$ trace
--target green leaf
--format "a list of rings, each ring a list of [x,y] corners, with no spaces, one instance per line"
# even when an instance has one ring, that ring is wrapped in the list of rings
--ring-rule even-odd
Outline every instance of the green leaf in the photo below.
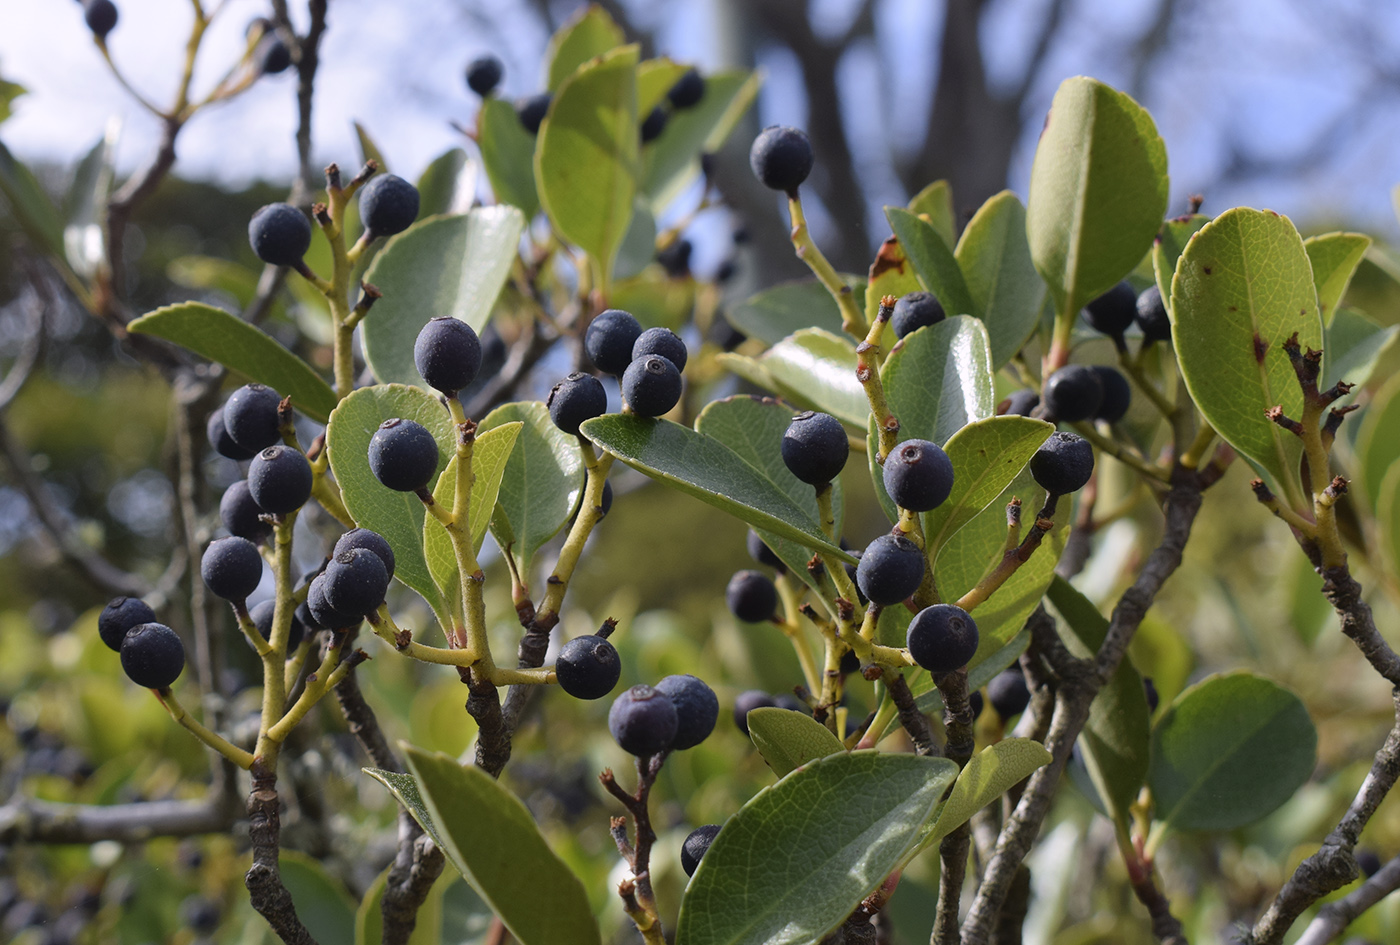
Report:
[[[283,884],[291,895],[298,916],[314,938],[322,942],[344,942],[354,940],[356,904],[340,882],[333,878],[320,863],[305,854],[292,850],[282,850],[279,856],[279,869]]]
[[[629,226],[637,184],[639,136],[636,109],[637,98],[636,71],[639,51],[635,45],[617,49],[579,68],[559,88],[542,125],[535,155],[535,180],[541,202],[557,232],[591,256],[605,280],[611,277],[614,261]]]
[[[1183,377],[1193,400],[1224,440],[1273,478],[1276,489],[1286,490],[1286,500],[1292,503],[1296,494],[1295,477],[1301,448],[1299,438],[1266,418],[1265,411],[1278,404],[1289,418],[1301,418],[1303,395],[1282,343],[1296,332],[1302,347],[1322,348],[1322,326],[1304,243],[1289,219],[1271,212],[1234,207],[1197,232],[1181,256],[1172,286],[1173,338]]]
[[[365,280],[377,286],[383,294],[361,324],[365,358],[379,381],[419,385],[424,383],[415,366],[412,351],[418,333],[432,317],[449,315],[463,320],[479,333],[485,326],[517,255],[525,219],[517,208],[499,206],[478,208],[467,214],[436,217],[420,221],[388,241],[365,273]]]
[[[294,408],[317,421],[325,422],[336,405],[335,395],[331,388],[311,367],[264,332],[234,315],[203,303],[187,302],[156,309],[127,324],[127,331],[152,335],[182,346],[251,380],[273,388],[282,395],[291,397]]]
[[[926,848],[951,833],[984,807],[1051,760],[1052,756],[1041,743],[1027,738],[1007,738],[984,749],[970,759],[959,775],[948,798],[941,806],[936,820],[929,824],[920,846]]]
[[[1378,364],[1400,330],[1400,326],[1381,327],[1369,318],[1354,309],[1343,307],[1336,311],[1324,330],[1325,369],[1319,386],[1326,391],[1341,380],[1363,387],[1368,384]]]
[[[613,277],[618,280],[631,279],[644,271],[655,259],[657,252],[656,240],[657,234],[656,220],[643,202],[637,201],[634,207],[632,217],[615,261]]]
[[[415,494],[392,491],[381,484],[368,467],[368,443],[383,421],[394,418],[412,419],[433,433],[439,447],[439,472],[455,452],[455,434],[449,413],[437,399],[419,388],[393,384],[357,389],[344,399],[331,414],[326,434],[330,465],[339,485],[346,506],[357,525],[378,532],[390,543],[396,558],[395,578],[420,593],[435,611],[441,613],[443,603],[425,560],[423,544],[425,509]]]
[[[1400,464],[1395,464],[1385,473],[1377,488],[1376,512],[1381,558],[1391,574],[1400,573]]]
[[[541,208],[534,175],[534,159],[536,138],[523,127],[512,104],[499,98],[491,97],[483,101],[480,119],[479,144],[483,164],[493,192],[499,202],[517,207],[527,219],[532,219]]]
[[[1361,426],[1357,434],[1356,451],[1359,461],[1357,471],[1359,480],[1372,509],[1377,508],[1381,492],[1381,484],[1389,469],[1400,461],[1400,439],[1394,432],[1400,429],[1400,374],[1388,380],[1376,393],[1361,416]]]
[[[593,5],[582,7],[578,14],[553,34],[544,55],[548,65],[546,86],[549,92],[558,92],[561,86],[581,65],[623,44],[625,40],[624,32],[601,6]]]
[[[615,307],[631,312],[643,327],[666,327],[678,331],[689,320],[694,310],[696,287],[694,279],[672,279],[658,266],[642,270],[637,276],[615,281],[608,301]]]
[[[1026,225],[1032,256],[1059,312],[1077,312],[1080,307],[1122,280],[1152,248],[1166,210],[1168,195],[1167,158],[1164,144],[1148,112],[1127,95],[1093,79],[1080,76],[1066,79],[1056,92],[1037,147],[1030,178]]]
[[[1014,193],[1004,191],[989,199],[976,213],[965,229],[954,254],[964,276],[973,304],[986,326],[990,342],[991,363],[994,369],[1002,368],[1021,348],[1038,325],[1046,289],[1032,261],[1026,235],[1026,211]]]
[[[1183,830],[1229,830],[1254,822],[1284,804],[1310,776],[1316,762],[1317,733],[1303,703],[1294,693],[1263,677],[1245,671],[1211,676],[1183,692],[1164,713],[1153,730],[1150,780],[1157,818],[1171,828]]]
[[[424,800],[419,788],[419,784],[414,775],[368,767],[361,770],[383,785],[410,814],[441,849],[452,864],[463,876],[467,876],[467,868],[457,855],[457,851],[447,845]]]
[[[1319,309],[1325,324],[1330,324],[1355,272],[1371,243],[1370,237],[1358,233],[1334,232],[1308,238],[1304,243],[1312,268]]]
[[[781,442],[794,414],[786,405],[770,399],[738,396],[710,403],[702,410],[695,423],[696,432],[722,443],[756,470],[806,514],[809,521],[820,522],[814,487],[797,479],[786,466],[781,454]],[[820,592],[821,588],[808,571],[806,565],[812,554],[805,545],[765,530],[759,530],[760,537],[788,567],[789,571]],[[839,476],[832,484],[832,507],[835,526],[839,535],[843,521],[843,488]]]
[[[12,106],[15,99],[27,93],[27,89],[20,84],[0,79],[0,124],[9,119],[13,114]]]
[[[934,230],[950,248],[957,244],[956,219],[951,188],[947,180],[938,180],[928,185],[911,199],[908,205],[908,210],[916,215],[927,217]]]
[[[1123,659],[1109,682],[1096,695],[1090,707],[1090,716],[1081,736],[1086,766],[1100,797],[1107,803],[1109,813],[1121,826],[1130,823],[1130,808],[1136,800],[1148,773],[1149,759],[1149,713],[1143,680],[1129,660]],[[1107,633],[1109,622],[1088,599],[1066,581],[1057,577],[1049,587],[1048,598],[1066,622],[1067,630],[1062,636],[1067,647],[1074,656],[1085,660],[1095,657]]]
[[[804,764],[845,750],[842,742],[823,725],[804,713],[776,707],[761,707],[750,711],[747,721],[750,736],[756,747],[778,778],[784,777]]]
[[[955,472],[953,487],[948,499],[940,506],[924,514],[923,522],[926,546],[934,555],[955,533],[992,504],[1024,469],[1028,461],[1054,430],[1054,425],[1026,417],[1003,416],[973,422],[959,430],[943,444]]]
[[[759,358],[759,362],[776,384],[779,392],[800,405],[806,405],[831,414],[852,427],[863,428],[869,415],[869,401],[856,375],[857,358],[854,346],[844,337],[817,328],[801,330],[775,344]]]
[[[437,826],[450,859],[464,868],[464,878],[494,910],[521,945],[596,945],[601,939],[584,886],[564,862],[550,849],[526,807],[513,794],[479,768],[460,765],[451,757],[405,746],[407,762],[418,783],[423,802]]]
[[[658,214],[680,194],[700,173],[699,160],[700,153],[717,151],[755,100],[761,80],[757,73],[741,70],[715,72],[705,76],[706,88],[701,101],[692,108],[673,111],[661,136],[643,149],[640,189],[650,201],[653,212]]]
[[[812,763],[759,793],[725,824],[695,872],[682,901],[676,935],[677,945],[798,945],[815,942],[843,922],[853,909],[884,880],[918,839],[921,827],[958,771],[948,759],[868,752],[839,753]]]
[[[665,100],[669,91],[679,79],[691,67],[664,57],[640,61],[638,68],[638,112],[639,120],[643,120],[653,109]]]
[[[355,945],[382,945],[382,899],[391,865],[381,872],[362,898],[355,915]],[[441,945],[443,934],[443,894],[450,882],[440,880],[435,882],[417,913],[414,929],[409,938],[407,945]]]
[[[823,536],[815,522],[764,475],[717,440],[670,421],[615,414],[587,420],[581,429],[584,435],[631,466],[652,477],[720,509],[758,528],[854,563],[854,558]]]
[[[12,215],[26,235],[42,253],[61,259],[64,255],[63,227],[58,211],[28,167],[16,159],[4,144],[0,142],[0,193],[3,193]]]
[[[886,296],[901,297],[922,288],[897,237],[891,236],[883,242],[870,268],[865,299],[866,321],[873,323],[875,319],[882,299]]]
[[[724,315],[732,325],[746,335],[772,346],[803,328],[820,328],[835,336],[841,333],[841,316],[836,302],[819,281],[813,279],[780,283],[770,287],[727,309]],[[855,282],[859,277],[850,277]]]
[[[362,162],[376,161],[379,173],[389,173],[389,166],[382,153],[365,128],[357,120],[353,123],[361,153]]]
[[[474,478],[470,493],[469,528],[474,551],[479,552],[494,512],[504,472],[523,424],[519,422],[512,422],[489,429],[477,436],[473,446],[471,467]],[[424,516],[424,555],[433,579],[446,597],[454,597],[459,584],[459,575],[453,545],[447,531],[437,519]],[[440,475],[433,494],[438,504],[450,510],[453,506],[457,479],[458,461],[455,454]]]
[[[497,513],[490,526],[496,541],[504,551],[509,545],[522,571],[528,571],[529,562],[539,547],[556,535],[572,515],[582,494],[584,479],[584,464],[577,439],[559,430],[551,421],[546,406],[539,402],[516,402],[497,407],[480,422],[479,435],[491,429],[518,421],[523,424],[502,476],[497,499]]]
[[[416,184],[420,197],[419,219],[441,214],[456,212],[465,212],[474,196],[476,176],[475,166],[462,148],[452,148],[433,160],[424,170]]]
[[[1208,223],[1211,218],[1200,214],[1193,214],[1169,220],[1162,224],[1151,254],[1155,280],[1163,301],[1170,316],[1171,308],[1171,288],[1178,261],[1191,237]]]
[[[191,255],[178,257],[168,262],[165,275],[174,283],[189,288],[212,290],[226,294],[236,301],[240,306],[246,305],[256,295],[260,273],[239,263],[216,257]]]
[[[948,315],[982,315],[982,311],[975,303],[951,247],[934,229],[932,225],[902,208],[887,205],[883,210],[894,233],[899,240],[922,285],[937,298]]]
[[[988,339],[984,324],[970,316],[952,316],[934,325],[921,328],[906,336],[894,347],[880,372],[889,407],[900,423],[900,438],[923,438],[942,445],[967,424],[993,417],[995,407]]]

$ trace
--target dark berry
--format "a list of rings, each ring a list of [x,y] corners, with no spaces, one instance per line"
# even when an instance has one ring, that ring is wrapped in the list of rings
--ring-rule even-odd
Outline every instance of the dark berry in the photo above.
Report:
[[[755,562],[775,568],[780,574],[787,569],[782,561],[763,541],[756,531],[749,528],[746,539],[746,549]]]
[[[275,35],[266,35],[260,40],[255,48],[253,56],[255,67],[259,73],[266,75],[279,74],[289,68],[293,62],[290,51],[284,42]]]
[[[343,534],[337,541],[333,550],[332,557],[357,548],[365,548],[379,556],[390,578],[394,576],[395,564],[394,552],[386,539],[378,533],[368,529],[357,527]]]
[[[1358,849],[1355,853],[1356,862],[1364,877],[1368,879],[1373,876],[1381,869],[1382,863],[1380,857],[1375,851],[1368,849]]]
[[[1136,321],[1143,335],[1144,342],[1168,341],[1171,337],[1171,324],[1162,295],[1157,285],[1153,283],[1136,298]]]
[[[916,291],[905,294],[897,300],[891,318],[891,326],[898,338],[903,338],[918,328],[934,325],[946,319],[946,313],[942,305],[932,293],[925,291]]]
[[[1051,435],[1032,457],[1028,464],[1035,481],[1050,494],[1063,495],[1072,493],[1083,487],[1092,475],[1094,464],[1092,445],[1082,437],[1068,432],[1056,432]]]
[[[969,694],[969,705],[974,721],[980,716],[984,706],[984,700],[981,691],[974,691]]]
[[[673,750],[684,750],[696,746],[706,739],[714,729],[719,713],[718,699],[709,685],[694,675],[682,674],[666,676],[658,682],[655,688],[670,698],[676,710],[678,721],[677,731],[671,746]]]
[[[683,842],[680,856],[682,866],[687,876],[692,876],[700,861],[708,850],[721,829],[721,825],[702,825],[691,832]]]
[[[156,614],[144,601],[133,597],[117,597],[110,601],[104,608],[98,618],[99,635],[105,645],[114,651],[120,651],[124,636],[135,626],[156,621]]]
[[[1160,700],[1159,694],[1151,677],[1143,677],[1145,695],[1150,714],[1155,713],[1158,707]]]
[[[601,372],[621,376],[631,363],[633,346],[642,332],[641,326],[631,314],[619,309],[609,309],[596,316],[589,325],[585,333],[584,342],[585,351],[591,361]]]
[[[312,624],[323,629],[339,630],[355,626],[362,620],[362,616],[343,613],[331,606],[325,594],[326,586],[325,574],[321,574],[312,580],[309,586],[306,603],[307,611],[312,619]]]
[[[234,390],[223,407],[223,422],[229,434],[237,445],[254,455],[262,450],[279,442],[281,438],[278,415],[281,396],[273,389],[260,384],[249,384]]]
[[[600,520],[608,514],[612,505],[613,499],[613,490],[610,482],[605,481],[600,501]]]
[[[254,214],[249,223],[249,241],[256,256],[265,263],[281,266],[295,266],[299,264],[310,246],[312,234],[311,224],[308,218],[297,208],[285,203],[273,203],[263,207]]]
[[[761,572],[752,569],[736,572],[728,583],[725,594],[727,604],[732,613],[741,620],[752,623],[767,621],[774,615],[778,605],[778,595],[774,582]]]
[[[590,634],[571,639],[560,649],[555,668],[557,680],[564,692],[578,699],[592,700],[601,698],[612,691],[621,676],[621,661],[618,652],[612,643],[602,637]]]
[[[275,601],[269,600],[261,603],[250,609],[249,616],[252,622],[264,640],[270,641],[275,613]],[[289,628],[286,646],[289,653],[299,646],[305,634],[305,627],[303,623],[298,617],[299,609],[293,615]]]
[[[636,685],[625,691],[615,699],[610,709],[608,721],[610,733],[624,751],[639,757],[651,756],[669,749],[674,741],[678,727],[678,716],[671,699],[658,690],[646,685]]]
[[[623,398],[634,414],[645,417],[659,417],[670,411],[679,401],[682,390],[682,380],[677,366],[661,355],[647,355],[632,362],[623,374],[621,385]]]
[[[85,22],[94,35],[100,39],[105,39],[118,22],[118,11],[112,0],[83,0]]]
[[[883,471],[883,482],[887,493],[899,507],[916,512],[928,511],[942,504],[948,497],[954,483],[954,471],[950,460],[945,451],[934,442],[918,439],[912,439],[900,442],[886,459]]]
[[[662,106],[658,105],[652,110],[640,124],[640,135],[642,143],[649,143],[661,135],[668,121],[669,114]]]
[[[690,263],[693,252],[693,245],[689,239],[677,239],[668,246],[658,252],[656,256],[657,261],[671,278],[680,279],[690,275]],[[683,369],[684,363],[678,363],[678,367]],[[655,352],[665,355],[664,350]]]
[[[427,486],[436,472],[439,458],[438,444],[430,432],[420,424],[408,419],[394,418],[383,422],[372,437],[368,451],[368,460],[372,472],[381,483],[392,490],[403,492],[414,492]]]
[[[466,322],[451,316],[439,316],[429,320],[417,335],[414,347],[414,366],[429,386],[450,396],[469,386],[476,377],[482,364],[482,348],[476,332]]]
[[[1021,389],[1014,392],[998,404],[996,412],[998,416],[1031,416],[1032,412],[1040,403],[1040,398],[1037,392],[1027,389]]]
[[[592,375],[581,372],[575,372],[570,374],[551,389],[547,402],[551,420],[562,432],[578,435],[581,422],[600,416],[607,411],[607,394],[600,380]]]
[[[781,455],[789,470],[801,481],[814,485],[824,485],[837,477],[846,464],[850,450],[849,439],[839,420],[828,414],[806,410],[795,416],[784,434],[781,444]]]
[[[206,433],[209,444],[217,453],[229,459],[241,461],[250,459],[256,454],[256,450],[247,450],[237,444],[229,433],[223,418],[224,407],[220,406],[211,413],[206,424]]]
[[[1103,397],[1094,418],[1113,423],[1125,416],[1131,401],[1131,387],[1122,373],[1112,367],[1095,365],[1091,368],[1099,378],[1103,391]]]
[[[201,575],[209,590],[220,598],[236,603],[244,601],[257,587],[262,577],[263,561],[256,545],[244,538],[232,536],[212,541],[204,552],[201,563]]]
[[[1088,303],[1083,312],[1085,320],[1093,329],[1109,337],[1120,338],[1125,330],[1132,324],[1137,313],[1136,303],[1137,295],[1127,282],[1120,282],[1112,288]]]
[[[859,586],[858,579],[858,563],[863,555],[863,549],[859,550],[847,548],[857,560],[857,564],[843,562],[843,566],[849,579],[855,587],[857,597],[861,606],[864,607],[869,604],[869,599],[865,595]]]
[[[196,894],[186,898],[180,905],[180,912],[184,923],[192,931],[202,936],[209,936],[217,929],[221,914],[219,905],[210,899]]]
[[[756,137],[750,150],[750,166],[756,177],[767,187],[794,195],[811,171],[814,161],[811,144],[805,132],[795,128],[784,126],[768,126]]]
[[[221,498],[219,508],[221,521],[229,533],[256,543],[262,542],[272,534],[273,526],[261,518],[265,511],[254,501],[247,480],[239,480],[228,487]]]
[[[843,676],[860,671],[861,666],[860,660],[853,650],[848,650],[843,655],[840,662],[840,672]]]
[[[466,68],[466,82],[471,91],[484,98],[496,89],[503,76],[503,65],[500,59],[492,54],[485,54],[471,61]]]
[[[420,203],[420,196],[416,187],[402,178],[392,174],[384,174],[369,181],[360,191],[359,204],[361,219],[371,238],[380,238],[392,236],[405,230],[417,219]]]
[[[790,711],[797,712],[806,715],[812,714],[809,706],[808,706],[795,696],[791,694],[778,694],[774,699],[776,707]]]
[[[297,449],[280,444],[263,449],[250,464],[247,482],[252,498],[263,511],[273,515],[283,515],[299,509],[309,499],[313,484],[313,475],[308,459]]]
[[[678,370],[683,371],[687,362],[687,350],[684,342],[674,331],[663,327],[655,327],[643,331],[635,341],[632,350],[632,357],[634,361],[649,355],[657,355],[667,358]]]
[[[131,627],[122,642],[120,656],[122,667],[127,676],[137,685],[152,689],[167,689],[181,674],[185,662],[184,647],[178,635],[169,626],[156,622],[150,622]]]
[[[903,536],[883,535],[870,542],[863,552],[857,570],[857,583],[861,591],[871,602],[886,606],[899,603],[914,593],[922,582],[925,569],[924,553],[913,542]]]
[[[777,703],[769,693],[758,690],[749,690],[739,694],[734,701],[733,716],[736,725],[746,737],[750,734],[746,716],[754,709],[768,707],[777,707]]]
[[[715,282],[722,285],[730,281],[736,273],[737,269],[737,262],[733,258],[729,258],[722,261],[716,269],[713,277]]]
[[[541,125],[548,111],[552,98],[550,93],[546,92],[522,99],[516,103],[517,116],[521,124],[530,135],[537,135]]]
[[[706,85],[705,80],[695,68],[689,68],[675,83],[668,92],[668,98],[673,106],[678,109],[686,109],[697,105],[704,95]]]
[[[381,558],[370,549],[354,548],[336,555],[327,566],[323,575],[325,600],[337,612],[359,616],[371,613],[384,601],[389,582],[388,573]]]
[[[1047,378],[1044,385],[1043,398],[1045,408],[1055,420],[1070,423],[1091,419],[1096,415],[1103,399],[1103,384],[1097,373],[1090,367],[1082,365],[1071,365],[1058,369]]]
[[[938,604],[922,609],[911,621],[907,634],[907,644],[914,661],[932,673],[947,673],[966,665],[976,652],[978,645],[978,631],[975,623],[967,612],[953,604]]]
[[[989,681],[986,688],[989,702],[1003,720],[1009,719],[1022,713],[1030,703],[1030,693],[1019,665],[1014,665],[1000,673]]]

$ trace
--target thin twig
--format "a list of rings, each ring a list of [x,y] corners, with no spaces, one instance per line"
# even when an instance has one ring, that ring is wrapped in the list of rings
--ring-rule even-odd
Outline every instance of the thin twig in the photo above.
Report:
[[[1361,886],[1344,897],[1323,907],[1294,945],[1323,945],[1340,937],[1351,922],[1400,886],[1400,856],[1388,862]]]
[[[280,814],[275,773],[256,763],[253,770],[253,786],[248,798],[249,835],[252,847],[253,861],[245,877],[245,885],[249,892],[252,906],[286,945],[318,945],[297,915],[292,899],[280,876]]]
[[[156,837],[182,837],[229,832],[238,818],[238,805],[219,792],[213,792],[200,800],[161,800],[104,806],[67,804],[18,797],[0,808],[0,844],[38,843],[47,844],[87,844],[107,840],[130,844],[144,842]]]
[[[918,708],[915,698],[902,674],[897,670],[891,669],[884,672],[882,678],[898,712],[899,718],[915,747],[915,754],[938,757],[941,753],[939,747],[934,740],[928,719]]]

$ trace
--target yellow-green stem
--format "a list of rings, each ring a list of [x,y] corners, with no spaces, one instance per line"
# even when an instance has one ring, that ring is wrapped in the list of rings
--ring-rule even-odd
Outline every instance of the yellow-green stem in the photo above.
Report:
[[[589,536],[602,517],[602,497],[607,478],[615,460],[613,454],[605,452],[600,456],[589,441],[580,437],[580,445],[586,469],[585,489],[578,510],[547,585],[546,592],[536,615],[537,620],[547,616],[551,618],[559,613],[572,576]]]
[[[310,678],[297,701],[269,731],[267,737],[272,742],[279,745],[283,743],[290,732],[320,700],[342,680],[353,668],[353,663],[348,661],[341,664],[343,643],[329,649],[321,664]]]
[[[1075,430],[1102,452],[1109,455],[1138,472],[1164,485],[1169,484],[1169,478],[1166,472],[1134,454],[1113,440],[1102,436],[1090,421],[1072,424]]]
[[[857,307],[853,290],[842,279],[811,238],[800,199],[795,193],[789,196],[789,209],[792,223],[791,238],[797,255],[812,271],[835,300],[841,313],[843,330],[856,337],[862,337],[867,330],[864,317]]]
[[[800,595],[796,579],[780,572],[775,578],[775,583],[783,608],[784,618],[781,628],[792,644],[802,670],[809,691],[816,692],[820,691],[820,677],[807,639],[801,628],[800,615]]]
[[[246,770],[252,766],[253,756],[246,751],[233,745],[221,736],[207,728],[190,716],[169,688],[162,690],[152,690],[174,721],[181,725],[203,742],[240,767]]]
[[[269,730],[284,714],[286,697],[284,656],[294,607],[292,576],[292,537],[296,513],[290,513],[277,522],[274,529],[274,563],[275,595],[273,627],[269,649],[262,655],[263,671],[263,693],[260,729],[254,755],[271,770],[275,770],[279,743],[268,738]]]
[[[880,368],[883,354],[881,343],[888,317],[876,317],[865,339],[857,348],[857,378],[863,386],[874,419],[878,437],[877,460],[881,465],[897,444],[899,424],[889,408],[880,376]],[[879,314],[884,316],[891,306],[886,306],[882,300]]]
[[[1209,423],[1202,422],[1186,452],[1181,455],[1179,462],[1182,467],[1188,469],[1198,469],[1201,459],[1215,439],[1216,431]]]

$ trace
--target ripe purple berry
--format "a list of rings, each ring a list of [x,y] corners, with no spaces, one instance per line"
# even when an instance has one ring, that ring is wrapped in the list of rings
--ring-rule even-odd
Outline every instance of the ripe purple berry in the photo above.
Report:
[[[625,691],[614,700],[609,712],[609,731],[622,749],[638,757],[647,757],[670,749],[677,733],[678,719],[674,704],[665,694],[649,686],[637,685]]]
[[[1092,475],[1094,464],[1092,445],[1086,440],[1076,434],[1065,432],[1057,432],[1052,434],[1031,458],[1028,465],[1035,481],[1050,494],[1063,495],[1072,493],[1083,487]]]
[[[482,364],[482,348],[476,332],[465,322],[451,316],[439,316],[429,320],[417,335],[414,347],[414,366],[429,386],[450,396],[469,386],[476,377]]]
[[[395,570],[395,558],[393,550],[386,539],[378,533],[368,529],[357,527],[343,534],[336,542],[331,556],[334,557],[357,548],[364,548],[373,552],[381,559],[390,578],[392,578]]]
[[[806,411],[796,415],[785,432],[781,444],[782,457],[786,466],[798,479],[812,485],[824,485],[837,477],[846,464],[850,450],[849,439],[839,421],[829,414],[812,411]]]
[[[795,196],[798,188],[806,179],[815,163],[810,140],[804,131],[786,126],[768,126],[756,137],[750,150],[750,165],[754,174],[765,186]]]
[[[754,709],[768,707],[777,707],[777,703],[769,693],[759,690],[749,690],[739,694],[735,699],[733,710],[733,718],[737,727],[742,731],[745,736],[750,735],[746,716]]]
[[[250,609],[249,616],[252,622],[264,640],[270,641],[275,613],[275,601],[267,600]],[[299,646],[305,634],[305,626],[294,611],[289,627],[286,648],[289,654]]]
[[[83,0],[84,19],[89,28],[97,38],[104,40],[118,22],[118,11],[112,0]]]
[[[533,136],[538,134],[542,122],[546,116],[552,100],[551,93],[545,92],[522,99],[516,105],[517,116],[521,124],[529,134]]]
[[[375,477],[388,488],[402,492],[414,492],[427,486],[436,472],[439,458],[439,448],[432,434],[420,424],[408,419],[394,418],[383,422],[372,437],[368,450],[368,462]]]
[[[363,548],[353,548],[336,555],[328,564],[323,574],[325,599],[333,609],[342,613],[360,616],[373,612],[384,599],[389,583],[388,573],[381,558],[371,550]]]
[[[659,355],[671,361],[679,371],[683,371],[687,361],[688,354],[685,344],[674,331],[663,327],[655,327],[643,331],[633,344],[631,355],[633,361],[649,355]]]
[[[226,489],[220,501],[220,517],[223,525],[231,534],[259,544],[273,534],[273,526],[261,518],[264,511],[253,498],[247,480],[239,480]]]
[[[312,234],[310,220],[299,210],[287,203],[273,203],[260,208],[249,221],[249,242],[256,256],[265,263],[280,266],[298,266],[310,246]]]
[[[922,582],[926,564],[923,552],[909,539],[895,535],[883,535],[870,542],[861,555],[857,571],[857,583],[860,591],[873,603],[888,606],[901,602],[914,593]]]
[[[1054,419],[1068,423],[1074,423],[1093,418],[1097,414],[1103,399],[1103,388],[1102,381],[1092,368],[1084,365],[1071,365],[1058,369],[1045,380],[1043,394],[1044,407]]]
[[[1117,422],[1125,415],[1131,402],[1131,387],[1122,373],[1112,367],[1095,365],[1092,369],[1099,379],[1103,390],[1103,396],[1094,418],[1111,423]]]
[[[398,234],[413,224],[418,214],[421,196],[415,186],[402,178],[392,174],[385,174],[374,178],[361,189],[359,198],[360,216],[370,238],[384,238]]]
[[[708,850],[721,829],[721,825],[702,825],[690,833],[683,843],[681,853],[681,864],[687,876],[692,876],[698,866],[700,861]]]
[[[726,603],[733,614],[741,620],[752,623],[767,621],[774,615],[778,604],[778,595],[774,583],[764,574],[755,570],[742,570],[733,575],[726,588]]]
[[[209,544],[201,560],[201,576],[210,591],[219,597],[234,603],[242,603],[257,587],[262,577],[263,561],[256,547],[251,541],[237,536],[232,536],[215,540]]]
[[[911,621],[907,634],[907,645],[916,663],[933,673],[947,673],[966,665],[976,652],[978,644],[978,631],[975,623],[967,612],[953,604],[939,604],[922,609]]]
[[[611,692],[621,677],[621,658],[612,643],[603,637],[591,633],[570,640],[560,650],[555,667],[556,677],[561,689],[575,698],[589,700],[599,699]]]
[[[161,690],[169,687],[181,674],[185,661],[183,644],[178,635],[168,626],[154,621],[134,626],[126,635],[121,644],[120,657],[123,670],[134,683],[145,688]]]
[[[987,685],[988,701],[1004,721],[1022,713],[1029,704],[1030,694],[1023,674],[1019,666],[1014,664],[1009,668],[1003,671],[989,681]]]
[[[263,449],[250,464],[247,482],[251,497],[263,511],[273,515],[284,515],[299,509],[309,499],[313,485],[313,475],[309,462],[300,450],[280,444]]]
[[[1137,313],[1136,303],[1137,295],[1127,282],[1121,282],[1087,304],[1083,313],[1086,322],[1099,333],[1111,337],[1121,339],[1124,331],[1132,324]]]
[[[925,291],[914,291],[900,297],[894,307],[890,323],[897,337],[902,339],[916,329],[936,324],[946,319],[946,313],[942,305],[932,293]]]
[[[677,731],[671,747],[675,750],[684,750],[698,745],[710,735],[717,721],[719,709],[718,699],[710,686],[698,677],[688,674],[666,676],[658,682],[655,688],[666,695],[672,702],[676,710],[678,721]]]
[[[228,433],[235,443],[251,456],[279,442],[281,438],[278,414],[281,397],[275,390],[264,385],[253,383],[239,388],[231,394],[222,409],[223,421]]]
[[[466,68],[466,82],[471,91],[484,98],[496,89],[503,76],[503,65],[500,59],[492,54],[485,54],[471,61]]]
[[[706,85],[705,80],[695,68],[690,68],[680,77],[666,94],[670,102],[676,109],[688,109],[698,104],[704,95]]]
[[[547,404],[551,419],[562,432],[578,435],[580,425],[585,421],[602,415],[607,409],[607,394],[600,380],[592,375],[581,372],[572,372],[552,388],[547,400]]]
[[[131,629],[139,625],[156,621],[156,614],[144,601],[134,597],[116,597],[105,606],[98,619],[99,635],[105,645],[114,651],[119,652],[124,638]]]
[[[659,355],[647,355],[631,362],[623,375],[621,385],[623,398],[634,414],[644,417],[659,417],[670,411],[679,401],[682,390],[682,382],[679,370],[670,360]]]
[[[221,405],[211,413],[206,424],[206,433],[209,444],[218,454],[236,461],[244,461],[250,459],[256,454],[256,450],[247,450],[237,444],[229,433],[224,421],[224,409]]]
[[[585,351],[591,361],[601,372],[620,376],[625,372],[633,359],[632,353],[634,345],[642,332],[641,326],[631,314],[619,309],[610,309],[601,313],[591,321],[585,333],[584,342]]]
[[[898,444],[886,459],[882,475],[885,488],[890,497],[899,507],[916,512],[928,511],[939,506],[948,498],[954,483],[954,470],[946,452],[934,442],[918,439],[910,439]]]
[[[1171,340],[1171,324],[1162,295],[1157,285],[1153,283],[1136,298],[1136,321],[1142,333],[1145,343]]]

